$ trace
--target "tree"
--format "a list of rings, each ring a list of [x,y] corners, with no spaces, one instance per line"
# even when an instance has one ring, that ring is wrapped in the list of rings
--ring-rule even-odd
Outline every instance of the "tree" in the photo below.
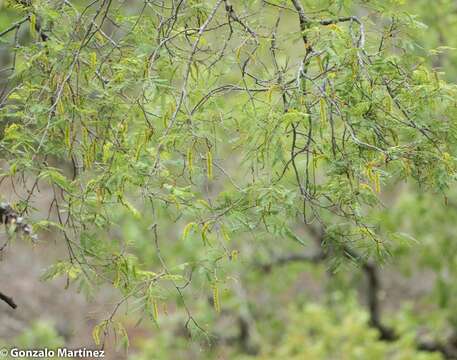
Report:
[[[4,88],[0,104],[3,131],[0,145],[5,164],[1,182],[10,181],[18,192],[13,200],[16,214],[32,216],[40,189],[47,183],[53,194],[48,218],[35,221],[34,229],[56,228],[68,246],[68,260],[57,263],[45,275],[46,280],[65,275],[69,282],[88,293],[102,283],[110,283],[120,291],[121,299],[108,318],[94,329],[94,339],[99,344],[110,328],[125,334],[115,316],[120,306],[133,301],[141,312],[158,321],[159,305],[177,296],[189,332],[210,335],[211,331],[200,324],[187,293],[205,287],[217,314],[223,308],[221,290],[228,289],[243,303],[242,291],[230,280],[252,262],[260,272],[295,261],[325,262],[333,272],[348,262],[358,264],[366,277],[370,325],[378,330],[381,340],[397,340],[397,331],[383,323],[380,312],[378,264],[383,263],[406,236],[382,220],[383,205],[404,181],[414,181],[411,192],[428,191],[445,206],[450,182],[454,180],[456,167],[455,86],[450,84],[419,55],[408,35],[423,27],[395,1],[227,1],[131,1],[127,3],[109,0],[86,2],[38,1],[10,4],[18,16],[0,35],[12,48],[8,84]],[[448,344],[425,342],[418,338],[417,347],[453,357]],[[250,341],[252,320],[247,310],[240,318],[242,341]],[[137,229],[135,238],[121,230],[130,224]]]

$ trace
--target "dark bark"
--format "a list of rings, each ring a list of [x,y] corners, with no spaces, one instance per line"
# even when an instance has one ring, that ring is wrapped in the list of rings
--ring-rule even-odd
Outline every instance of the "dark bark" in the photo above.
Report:
[[[17,305],[12,298],[6,295],[1,292],[0,293],[0,300],[4,301],[7,304],[12,308],[15,309],[17,308]]]

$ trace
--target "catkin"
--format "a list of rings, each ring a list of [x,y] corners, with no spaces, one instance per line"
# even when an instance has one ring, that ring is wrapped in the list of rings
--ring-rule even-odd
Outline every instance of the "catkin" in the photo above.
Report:
[[[211,151],[208,151],[207,154],[207,174],[208,180],[211,180],[213,176],[213,170],[212,165],[213,167],[212,160],[212,155]]]

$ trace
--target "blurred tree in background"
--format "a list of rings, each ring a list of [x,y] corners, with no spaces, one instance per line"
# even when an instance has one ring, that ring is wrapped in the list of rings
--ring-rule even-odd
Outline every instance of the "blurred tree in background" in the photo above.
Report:
[[[426,359],[457,358],[457,247],[454,236],[457,217],[454,184],[456,172],[457,138],[454,34],[457,6],[454,1],[370,1],[258,0],[70,1],[33,0],[0,2],[0,129],[2,218],[7,233],[0,254],[5,257],[14,234],[43,243],[48,233],[55,232],[67,248],[67,255],[42,274],[45,281],[64,276],[66,285],[93,297],[107,283],[118,291],[118,302],[92,331],[95,344],[102,347],[111,336],[128,349],[132,359],[204,358],[321,359]],[[38,347],[36,340],[54,333],[53,326],[41,323],[17,338]],[[153,334],[150,338],[135,338],[137,326],[144,326]],[[21,301],[1,291],[4,307]],[[48,208],[40,208],[43,196],[49,200]],[[63,342],[56,332],[54,346]]]

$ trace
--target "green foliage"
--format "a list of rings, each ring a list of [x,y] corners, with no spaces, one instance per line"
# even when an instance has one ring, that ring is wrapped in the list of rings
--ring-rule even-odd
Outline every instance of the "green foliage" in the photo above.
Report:
[[[36,207],[42,186],[52,193],[51,218],[37,223],[35,228],[56,227],[68,248],[68,258],[53,265],[43,276],[49,280],[61,276],[89,295],[106,283],[119,291],[120,301],[94,331],[94,341],[101,345],[104,334],[115,333],[126,340],[126,331],[115,315],[124,304],[139,317],[160,325],[164,305],[171,304],[184,314],[189,333],[209,338],[214,319],[225,311],[249,307],[236,290],[237,278],[253,276],[251,267],[274,260],[278,255],[316,249],[324,254],[332,272],[348,270],[347,259],[365,266],[365,261],[385,262],[393,254],[408,250],[414,226],[407,226],[423,201],[415,195],[446,199],[456,177],[456,85],[446,82],[441,70],[430,66],[436,53],[422,50],[415,39],[426,30],[421,19],[405,10],[417,7],[401,1],[302,1],[273,2],[165,1],[163,8],[152,2],[130,1],[127,10],[124,1],[64,2],[36,0],[27,5],[10,2],[7,21],[1,14],[1,41],[11,52],[0,108],[1,129],[0,148],[4,162],[0,175],[2,182],[10,181],[25,191],[16,198],[17,207],[29,212]],[[293,357],[295,344],[308,342],[313,331],[323,335],[323,342],[300,349],[312,358],[335,356],[330,334],[341,335],[335,342],[348,347],[347,356],[381,358],[392,351],[400,359],[413,354],[411,343],[388,346],[376,340],[376,332],[367,330],[366,317],[354,309],[339,324],[330,310],[304,306],[287,330],[291,336],[276,350],[267,351],[266,358]],[[456,271],[455,251],[443,263],[439,255],[450,240],[447,233],[426,260],[437,272]],[[413,204],[386,215],[383,202],[407,181]],[[443,308],[451,304],[454,291],[449,279],[441,275],[436,289]],[[307,316],[316,317],[320,327],[298,331]],[[451,308],[442,328],[456,321]],[[442,207],[436,207],[434,223],[442,221]],[[194,313],[194,307],[209,326],[201,325]]]
[[[20,335],[15,338],[11,340],[11,343],[5,343],[0,341],[0,345],[9,347],[13,345],[17,348],[27,349],[44,348],[55,349],[64,346],[64,340],[57,332],[54,327],[52,323],[43,320],[34,322],[29,328],[23,331]]]
[[[414,340],[415,334],[406,334],[399,340],[391,345],[379,340],[377,332],[367,326],[367,313],[360,311],[360,306],[352,301],[342,306],[335,305],[331,308],[311,303],[299,310],[291,309],[292,316],[281,341],[277,344],[273,344],[258,357],[262,359],[343,359],[409,359],[438,360],[443,358],[438,353],[430,354],[419,352],[415,349]]]
[[[379,340],[377,331],[367,325],[368,315],[365,311],[361,311],[360,306],[351,296],[342,304],[342,293],[334,293],[331,307],[311,302],[301,307],[292,306],[288,308],[288,315],[284,323],[280,338],[275,338],[270,341],[265,341],[259,354],[255,356],[249,356],[230,348],[215,349],[211,352],[205,352],[201,353],[202,349],[196,344],[190,345],[186,340],[177,340],[165,332],[160,332],[152,339],[146,340],[140,343],[137,351],[128,357],[133,360],[178,358],[183,357],[216,359],[225,356],[231,359],[261,359],[265,360],[288,359],[395,359],[407,359],[438,360],[443,359],[439,353],[425,353],[416,350],[414,340],[415,332],[404,332],[400,339],[391,344]]]

